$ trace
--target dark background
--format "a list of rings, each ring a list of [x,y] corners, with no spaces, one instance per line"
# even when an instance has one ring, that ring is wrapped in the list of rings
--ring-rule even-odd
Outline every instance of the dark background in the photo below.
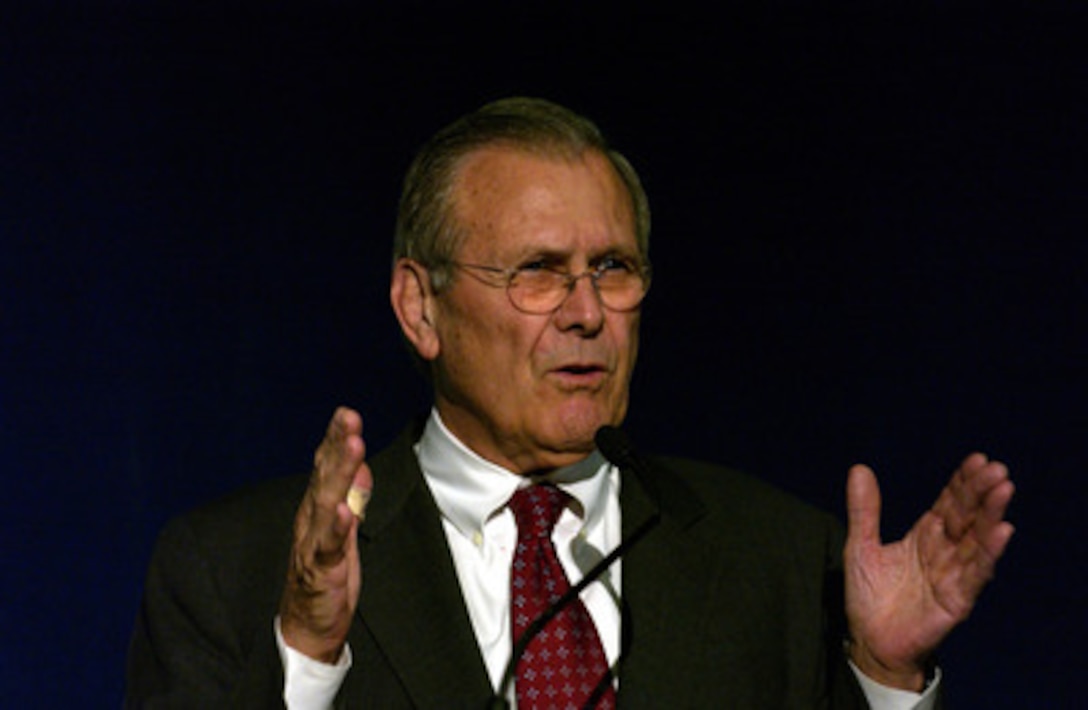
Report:
[[[907,3],[777,4],[712,12],[673,2],[642,10],[630,5],[315,3],[43,3],[0,10],[0,531],[0,696],[9,707],[116,707],[121,699],[125,650],[155,533],[169,517],[251,480],[305,470],[333,407],[346,402],[363,412],[369,447],[380,448],[429,400],[399,341],[386,295],[394,207],[403,170],[416,146],[437,127],[488,100],[513,93],[549,96],[595,118],[642,173],[653,204],[655,284],[645,307],[644,344],[628,428],[642,448],[735,464],[839,514],[846,468],[863,459],[882,476],[888,537],[898,537],[928,504],[963,454],[979,448],[1010,463],[1019,488],[1011,515],[1020,530],[972,618],[942,652],[949,694],[960,708],[1071,708],[1087,630],[1081,516],[1085,508],[1085,311],[1088,18],[1075,4]]]

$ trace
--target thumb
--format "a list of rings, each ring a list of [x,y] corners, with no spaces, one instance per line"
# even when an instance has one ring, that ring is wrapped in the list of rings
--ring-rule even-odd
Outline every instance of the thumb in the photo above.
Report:
[[[848,473],[847,488],[848,542],[853,544],[868,543],[880,544],[880,531],[881,497],[876,477],[871,468],[860,463],[851,467]]]
[[[346,498],[347,505],[356,518],[361,522],[365,519],[366,509],[371,498],[373,487],[373,477],[368,464],[362,462],[356,472]]]

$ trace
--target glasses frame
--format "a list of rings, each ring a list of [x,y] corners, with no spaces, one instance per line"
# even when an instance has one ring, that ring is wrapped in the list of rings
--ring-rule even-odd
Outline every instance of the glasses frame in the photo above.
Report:
[[[642,283],[642,290],[638,298],[631,306],[624,308],[616,308],[607,304],[601,292],[598,282],[602,275],[608,272],[604,262],[576,274],[570,273],[546,266],[540,268],[563,278],[565,293],[552,308],[544,310],[528,309],[518,303],[513,294],[515,277],[528,269],[524,267],[501,267],[448,260],[448,264],[466,271],[483,284],[496,288],[504,288],[511,305],[520,312],[535,315],[545,315],[553,313],[559,309],[573,291],[578,281],[584,277],[589,277],[595,293],[602,307],[614,312],[628,312],[637,309],[647,294],[650,286],[651,270],[648,264],[636,264],[637,273]],[[502,277],[503,283],[494,283],[473,272],[479,271]]]

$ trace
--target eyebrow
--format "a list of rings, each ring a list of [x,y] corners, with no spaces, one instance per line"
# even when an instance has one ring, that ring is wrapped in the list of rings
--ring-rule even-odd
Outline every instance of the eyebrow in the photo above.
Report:
[[[513,257],[513,261],[518,262],[535,259],[539,259],[553,263],[569,261],[576,251],[539,246],[538,248],[528,248]],[[637,246],[629,247],[617,244],[607,245],[600,249],[594,249],[588,253],[587,262],[591,264],[612,255],[626,258],[641,259],[641,254]]]

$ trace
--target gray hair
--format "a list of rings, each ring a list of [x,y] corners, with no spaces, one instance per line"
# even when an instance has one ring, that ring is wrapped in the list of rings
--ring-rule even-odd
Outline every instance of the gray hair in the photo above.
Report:
[[[600,130],[591,120],[553,102],[536,98],[513,97],[492,102],[462,117],[438,132],[420,149],[407,172],[400,201],[394,243],[394,259],[411,258],[430,269],[432,288],[441,289],[450,277],[449,266],[466,235],[452,215],[452,196],[459,168],[464,157],[481,148],[493,145],[506,145],[543,156],[577,159],[589,151],[596,151],[608,159],[628,191],[633,207],[637,245],[642,259],[648,264],[650,217],[648,200],[637,174],[625,157],[609,147]]]

